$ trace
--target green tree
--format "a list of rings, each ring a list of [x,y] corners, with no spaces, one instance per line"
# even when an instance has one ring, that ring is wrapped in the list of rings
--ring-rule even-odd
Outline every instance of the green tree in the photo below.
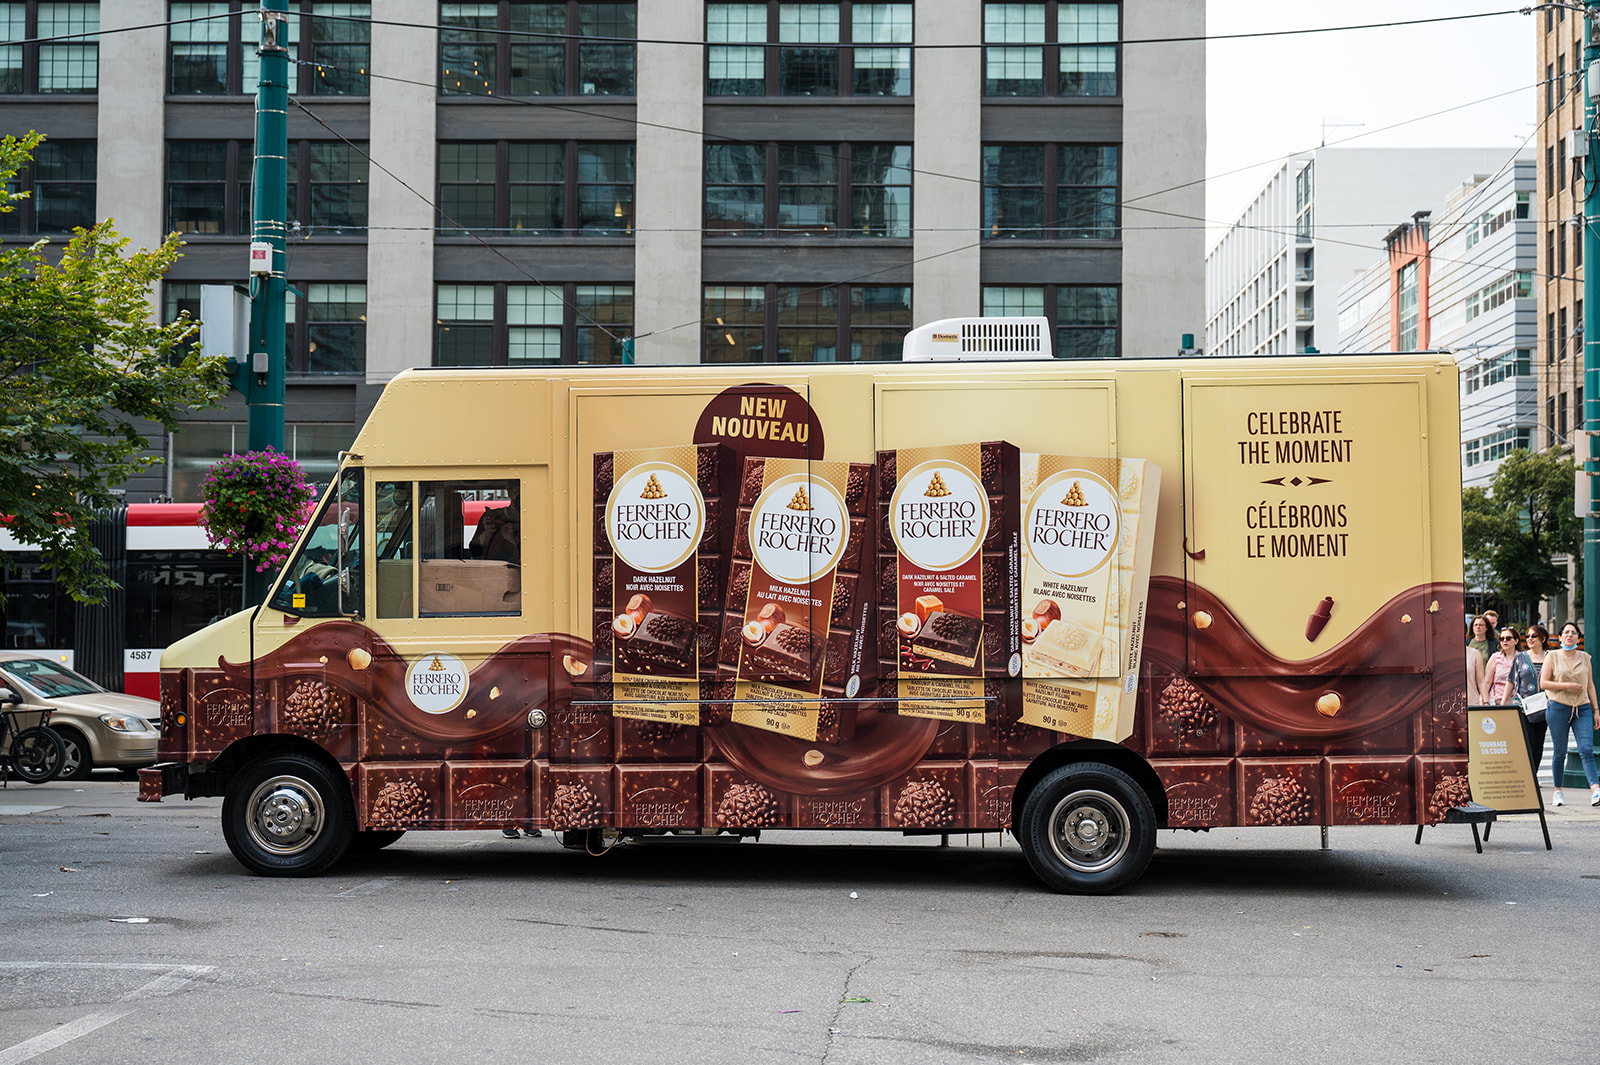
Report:
[[[225,359],[198,356],[196,324],[187,319],[165,326],[152,322],[150,293],[179,255],[180,242],[173,234],[156,250],[132,251],[108,221],[74,233],[55,262],[46,240],[0,251],[0,453],[0,509],[16,539],[35,545],[63,588],[79,602],[98,603],[114,587],[86,530],[95,510],[113,504],[112,490],[156,461],[136,423],[142,419],[176,432],[179,413],[213,407],[229,388]],[[41,135],[0,139],[0,183],[8,182],[28,163]],[[0,212],[13,210],[20,195],[8,194],[0,204]],[[0,555],[7,570],[16,564],[9,556]]]
[[[1463,547],[1470,583],[1476,570],[1490,577],[1489,584],[1504,600],[1532,604],[1560,593],[1567,588],[1565,569],[1552,563],[1551,556],[1561,554],[1575,555],[1581,550],[1582,522],[1573,513],[1574,467],[1570,457],[1517,449],[1504,459],[1498,469],[1488,494],[1481,489],[1467,489],[1463,494]]]

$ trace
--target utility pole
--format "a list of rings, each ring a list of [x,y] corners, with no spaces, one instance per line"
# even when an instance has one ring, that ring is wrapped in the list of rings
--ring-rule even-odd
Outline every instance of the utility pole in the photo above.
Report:
[[[254,451],[270,448],[283,453],[285,444],[284,412],[286,367],[285,340],[286,250],[288,54],[287,0],[260,0],[261,39],[257,93],[250,278],[251,290],[250,359],[236,370],[234,383],[246,397],[248,416],[248,449]]]
[[[1600,4],[1588,4],[1585,12],[1586,36],[1584,55],[1585,83],[1584,118],[1582,135],[1584,151],[1584,192],[1581,239],[1585,265],[1583,329],[1583,379],[1582,444],[1575,454],[1591,489],[1600,467],[1594,456],[1594,440],[1600,429],[1600,235],[1595,228],[1600,222],[1600,170],[1594,149],[1597,111],[1600,107]],[[1583,558],[1584,630],[1589,641],[1600,637],[1600,520],[1593,516],[1592,503],[1584,517]]]

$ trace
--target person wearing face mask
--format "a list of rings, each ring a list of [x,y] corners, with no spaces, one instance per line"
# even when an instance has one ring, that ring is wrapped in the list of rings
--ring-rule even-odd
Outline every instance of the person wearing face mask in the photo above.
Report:
[[[1582,635],[1576,624],[1569,621],[1560,630],[1560,648],[1547,654],[1541,670],[1540,686],[1549,696],[1546,717],[1553,745],[1552,772],[1554,787],[1553,806],[1565,805],[1561,790],[1569,730],[1575,740],[1591,792],[1591,806],[1600,806],[1600,778],[1597,773],[1593,747],[1594,711],[1597,700],[1590,655],[1576,648]]]

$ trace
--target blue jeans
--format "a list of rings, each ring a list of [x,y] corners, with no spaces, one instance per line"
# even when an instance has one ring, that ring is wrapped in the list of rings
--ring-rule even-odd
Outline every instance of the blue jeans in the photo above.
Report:
[[[1599,783],[1593,746],[1594,728],[1594,710],[1588,702],[1571,709],[1551,699],[1547,707],[1546,716],[1553,744],[1552,765],[1553,784],[1556,789],[1561,789],[1567,752],[1569,728],[1573,734],[1587,779],[1591,787]]]

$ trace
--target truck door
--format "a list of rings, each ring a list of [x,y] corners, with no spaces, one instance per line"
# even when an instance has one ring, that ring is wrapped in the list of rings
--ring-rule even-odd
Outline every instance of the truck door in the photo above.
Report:
[[[1245,748],[1294,751],[1363,734],[1379,749],[1411,750],[1418,737],[1369,738],[1417,707],[1431,670],[1429,622],[1440,606],[1431,588],[1426,391],[1422,378],[1403,374],[1355,380],[1331,374],[1243,379],[1237,374],[1191,373],[1183,383],[1187,667],[1194,677],[1220,679],[1201,687],[1245,727]]]

